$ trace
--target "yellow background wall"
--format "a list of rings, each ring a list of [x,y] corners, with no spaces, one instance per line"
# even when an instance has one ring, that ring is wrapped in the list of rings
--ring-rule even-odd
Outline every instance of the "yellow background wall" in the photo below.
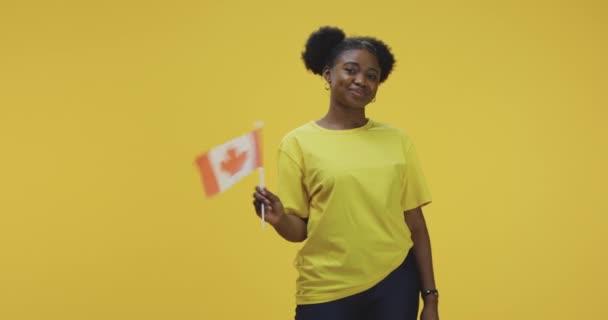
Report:
[[[351,35],[376,35],[391,45],[399,63],[368,112],[372,118],[403,128],[415,139],[435,201],[426,210],[433,243],[442,319],[606,319],[608,204],[606,200],[607,162],[608,9],[605,1],[238,1],[0,1],[0,319],[293,319],[295,273],[291,262],[299,245],[284,242],[270,229],[262,231],[251,207],[251,193],[258,176],[252,175],[215,199],[205,199],[193,159],[200,153],[251,129],[255,120],[265,120],[265,151],[268,187],[276,186],[275,148],[283,133],[326,112],[328,98],[321,79],[306,72],[298,56],[309,33],[324,24],[338,25]]]

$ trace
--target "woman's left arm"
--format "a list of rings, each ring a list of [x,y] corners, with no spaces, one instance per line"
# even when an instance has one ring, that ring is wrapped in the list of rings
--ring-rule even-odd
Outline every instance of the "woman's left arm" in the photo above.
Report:
[[[414,244],[413,248],[417,263],[421,282],[421,290],[436,290],[432,260],[431,246],[429,234],[423,214],[422,209],[420,207],[404,212],[405,221],[411,233]],[[424,306],[420,320],[438,320],[438,295],[431,294],[423,298]]]

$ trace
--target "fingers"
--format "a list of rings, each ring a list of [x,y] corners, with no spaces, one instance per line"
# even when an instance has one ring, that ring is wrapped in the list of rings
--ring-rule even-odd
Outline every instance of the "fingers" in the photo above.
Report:
[[[261,202],[257,200],[254,200],[253,203],[254,208],[257,215],[261,215]]]
[[[253,194],[254,199],[263,203],[266,205],[271,205],[271,200],[269,199],[261,193],[257,191]]]
[[[252,203],[254,207],[257,214],[257,215],[261,215],[261,210],[263,204],[264,206],[264,208],[267,213],[272,212],[273,208],[269,200],[265,200],[261,198],[259,200],[256,196],[256,194],[254,194],[254,198],[255,196],[256,198]]]
[[[280,202],[280,198],[266,188],[261,188],[258,186],[255,188],[257,192],[258,192],[264,196],[272,202]]]
[[[255,191],[253,194],[254,199],[253,204],[257,215],[261,217],[262,205],[263,205],[266,213],[270,214],[274,214],[274,208],[279,208],[281,211],[281,204],[279,198],[271,192],[265,188],[261,188],[259,187],[255,187]]]

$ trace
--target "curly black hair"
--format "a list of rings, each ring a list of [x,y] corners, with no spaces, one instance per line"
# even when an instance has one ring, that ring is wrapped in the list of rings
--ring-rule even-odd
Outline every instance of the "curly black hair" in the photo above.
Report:
[[[395,63],[394,55],[391,52],[390,47],[380,40],[372,37],[346,37],[345,33],[340,29],[335,27],[324,26],[311,34],[306,42],[305,49],[302,53],[302,58],[305,64],[306,68],[315,74],[322,75],[323,70],[326,66],[333,67],[336,59],[343,51],[354,49],[365,49],[376,56],[381,69],[380,83],[384,82],[388,77],[392,70]]]

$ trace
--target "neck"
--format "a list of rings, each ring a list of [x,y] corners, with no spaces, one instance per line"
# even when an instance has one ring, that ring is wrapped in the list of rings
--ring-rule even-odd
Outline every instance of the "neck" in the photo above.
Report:
[[[342,106],[338,104],[331,103],[327,114],[317,122],[328,129],[341,130],[351,129],[360,127],[366,124],[368,120],[365,114],[365,108],[355,108]]]

